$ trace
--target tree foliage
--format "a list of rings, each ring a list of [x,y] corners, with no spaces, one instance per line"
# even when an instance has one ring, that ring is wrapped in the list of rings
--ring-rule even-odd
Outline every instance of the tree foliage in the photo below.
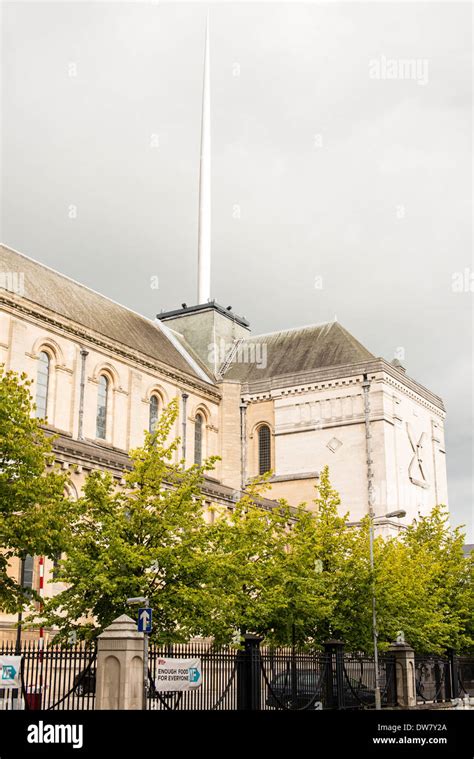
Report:
[[[43,622],[58,627],[60,637],[66,637],[73,629],[82,637],[91,637],[123,613],[130,613],[127,597],[147,596],[154,611],[154,636],[162,641],[185,640],[192,634],[208,632],[213,614],[208,580],[207,526],[203,518],[200,493],[204,471],[213,467],[213,459],[208,460],[202,467],[183,468],[182,462],[172,463],[180,440],[168,441],[178,413],[177,403],[173,400],[163,412],[154,433],[147,433],[143,447],[130,452],[132,468],[125,476],[125,486],[118,489],[110,473],[94,472],[87,477],[83,494],[72,507],[70,513],[70,530],[64,559],[60,564],[56,579],[66,584],[66,588],[45,604]]]
[[[285,500],[272,509],[262,498],[268,487],[268,475],[253,482],[232,509],[216,510],[212,520],[203,518],[202,487],[204,473],[213,468],[214,458],[185,470],[183,462],[174,463],[179,441],[171,439],[179,408],[174,401],[163,412],[154,434],[146,434],[144,446],[130,453],[132,468],[126,475],[126,487],[118,488],[111,475],[94,471],[87,478],[82,497],[70,506],[66,553],[55,579],[65,583],[64,590],[46,603],[42,623],[55,626],[61,638],[76,630],[83,638],[95,635],[121,613],[128,612],[127,597],[146,596],[154,612],[154,638],[163,642],[187,641],[193,635],[212,636],[217,643],[229,643],[246,631],[261,635],[269,644],[321,646],[328,638],[342,638],[348,650],[373,651],[372,595],[375,590],[379,646],[383,651],[402,629],[407,639],[419,652],[442,653],[449,646],[465,651],[473,647],[473,564],[462,555],[463,531],[449,529],[446,510],[441,506],[417,520],[396,538],[374,540],[374,572],[370,565],[368,516],[357,526],[348,525],[348,516],[341,514],[340,496],[331,484],[327,467],[322,470],[313,503],[292,508]]]
[[[28,555],[43,555],[52,558],[62,549],[65,535],[67,511],[67,500],[64,495],[68,474],[53,467],[52,440],[42,429],[40,421],[33,416],[34,406],[29,389],[31,384],[24,374],[20,375],[0,367],[0,547],[0,610],[10,613],[19,610],[28,599],[20,586],[18,578],[11,573],[12,559],[23,559]]]

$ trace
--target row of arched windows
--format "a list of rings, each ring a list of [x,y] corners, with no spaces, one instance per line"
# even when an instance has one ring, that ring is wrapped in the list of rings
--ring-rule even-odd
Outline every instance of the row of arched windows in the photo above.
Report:
[[[50,380],[50,370],[51,360],[49,354],[45,351],[41,351],[38,356],[37,380],[36,385],[36,417],[42,419],[47,418],[48,395]],[[104,374],[100,374],[98,381],[97,405],[96,414],[96,439],[107,440],[107,414],[108,410],[110,379]],[[198,412],[195,418],[195,438],[194,455],[195,463],[201,465],[203,456],[203,442],[204,416]],[[158,423],[160,407],[160,400],[158,395],[155,393],[150,396],[148,428],[150,433],[154,432]]]
[[[51,360],[49,354],[45,351],[40,351],[38,358],[37,380],[36,391],[36,417],[43,419],[47,417],[47,410]],[[110,382],[106,374],[100,374],[98,382],[96,421],[96,439],[106,440],[107,432],[107,416],[110,392],[109,388]],[[271,431],[269,425],[263,424],[258,428],[258,474],[264,474],[272,468],[271,442]],[[194,460],[195,464],[201,465],[203,458],[203,442],[205,423],[204,415],[199,412],[195,415],[194,438]],[[148,424],[149,432],[154,433],[159,417],[160,401],[157,394],[152,394],[149,403],[149,420]]]

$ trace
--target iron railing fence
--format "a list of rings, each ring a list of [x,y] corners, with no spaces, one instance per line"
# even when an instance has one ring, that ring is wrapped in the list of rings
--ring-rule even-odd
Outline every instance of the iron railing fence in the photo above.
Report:
[[[415,677],[417,701],[421,703],[430,703],[445,702],[451,698],[451,664],[448,658],[432,656],[415,656]]]
[[[345,654],[343,659],[344,665],[344,708],[375,708],[375,701],[376,677],[374,658],[363,654]],[[396,683],[396,660],[394,656],[388,655],[379,655],[379,683],[382,707],[387,706],[395,706],[397,702]]]
[[[0,709],[22,708],[27,709],[58,710],[70,709],[77,710],[93,710],[95,703],[96,666],[96,647],[94,643],[90,644],[79,643],[67,646],[51,645],[42,646],[40,641],[28,641],[18,651],[14,643],[0,642],[0,655],[21,655],[21,689],[0,688]]]
[[[155,710],[180,710],[184,709],[225,710],[244,709],[267,710],[294,710],[298,711],[334,708],[354,709],[373,708],[375,704],[375,673],[373,657],[345,654],[337,661],[330,653],[286,648],[255,647],[250,649],[216,648],[204,643],[149,647],[149,683],[147,708]],[[199,689],[181,692],[157,692],[155,686],[157,663],[160,658],[201,659],[202,685]],[[382,706],[396,705],[395,658],[388,656],[380,658],[379,664]]]
[[[244,648],[218,647],[204,641],[168,646],[149,644],[149,655],[147,708],[153,710],[262,710],[369,709],[375,707],[375,669],[373,656],[345,653],[340,645],[327,648],[324,652],[285,648],[263,647],[256,638],[246,642]],[[21,689],[0,689],[0,709],[20,708],[50,710],[87,710],[95,708],[96,677],[96,645],[81,643],[65,646],[48,644],[43,649],[38,641],[30,641],[21,646]],[[460,695],[474,695],[474,657],[449,655],[449,657],[415,656],[415,674],[417,699],[420,704],[447,701]],[[157,664],[160,658],[197,658],[201,660],[202,684],[199,689],[180,692],[159,692],[155,686]],[[397,701],[396,686],[397,674],[395,657],[383,654],[379,660],[379,678],[382,706],[395,706]],[[17,651],[14,643],[0,642],[0,655],[15,655]]]
[[[474,656],[468,657],[461,656],[457,658],[457,664],[459,688],[462,696],[468,695],[469,696],[474,697]]]
[[[255,701],[262,710],[272,709],[304,711],[309,710],[321,709],[326,701],[326,680],[329,674],[330,658],[327,654],[317,651],[312,651],[287,648],[261,648],[258,653]]]

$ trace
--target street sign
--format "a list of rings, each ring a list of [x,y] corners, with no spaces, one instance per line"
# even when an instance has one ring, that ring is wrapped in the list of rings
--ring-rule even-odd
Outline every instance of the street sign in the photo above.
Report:
[[[149,607],[143,607],[138,609],[138,622],[137,624],[139,632],[150,633],[152,629],[152,609]]]
[[[202,685],[202,674],[201,659],[196,659],[159,658],[156,662],[155,686],[156,691],[161,692],[192,690],[198,688]]]
[[[21,656],[0,656],[0,688],[20,688]]]

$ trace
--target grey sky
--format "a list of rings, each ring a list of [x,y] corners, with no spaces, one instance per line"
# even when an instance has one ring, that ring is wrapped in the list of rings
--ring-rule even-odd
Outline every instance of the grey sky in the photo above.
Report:
[[[212,296],[249,319],[255,333],[334,319],[333,315],[374,353],[390,359],[403,347],[407,372],[444,398],[448,410],[447,439],[450,502],[454,523],[468,523],[472,534],[473,472],[472,292],[452,292],[452,274],[474,269],[471,255],[471,6],[452,3],[219,4],[211,7],[211,74],[213,206]],[[197,205],[203,46],[207,4],[19,2],[3,4],[3,125],[2,241],[149,316],[196,299]],[[428,61],[426,85],[412,79],[374,79],[369,76],[370,61],[383,59]],[[159,276],[160,290],[150,287],[152,276]],[[69,219],[69,206],[77,206],[77,218]],[[322,277],[322,289],[315,288],[315,277]]]

